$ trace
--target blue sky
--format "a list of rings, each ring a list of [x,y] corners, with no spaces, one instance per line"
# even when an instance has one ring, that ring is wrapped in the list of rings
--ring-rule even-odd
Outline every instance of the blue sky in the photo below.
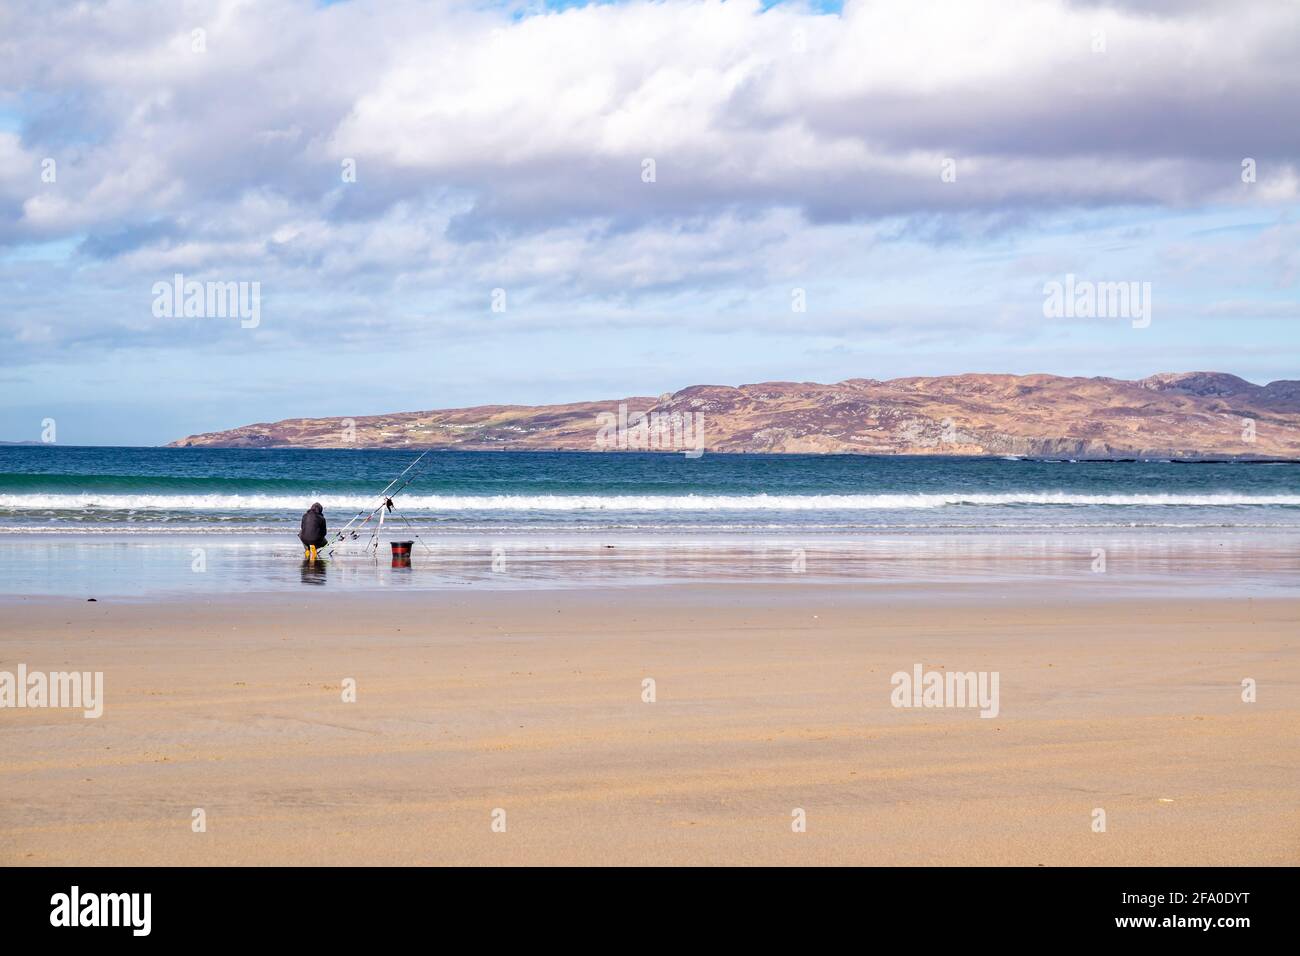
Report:
[[[1300,377],[1300,189],[1297,178],[1300,6],[1259,3],[876,2],[843,4],[675,2],[585,5],[275,0],[249,9],[231,2],[5,6],[0,26],[0,440],[33,440],[53,417],[62,443],[148,444],[255,421],[497,403],[547,403],[659,393],[692,384],[998,372],[1141,377],[1159,371],[1218,369],[1259,381]],[[1152,323],[1044,317],[1044,284],[1064,277],[1152,284]],[[196,283],[259,283],[260,320],[156,315],[155,286],[179,273]]]

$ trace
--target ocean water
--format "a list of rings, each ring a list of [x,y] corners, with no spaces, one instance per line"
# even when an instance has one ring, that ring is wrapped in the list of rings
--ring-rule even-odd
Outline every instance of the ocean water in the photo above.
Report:
[[[939,531],[1148,527],[1155,528],[1300,528],[1300,464],[1039,461],[993,458],[772,455],[704,455],[696,460],[673,454],[433,452],[421,463],[414,480],[396,500],[401,516],[426,531],[813,531]],[[301,514],[312,501],[322,502],[334,528],[358,510],[371,508],[383,487],[417,457],[416,453],[383,451],[83,448],[0,446],[0,532],[191,534],[198,529],[245,533],[283,533],[297,527]]]
[[[1300,580],[1300,463],[1075,462],[985,458],[735,455],[433,452],[422,461],[381,528],[374,519],[339,545],[327,566],[304,568],[296,534],[302,511],[320,500],[334,533],[356,513],[370,513],[384,487],[418,457],[418,452],[103,448],[0,446],[0,595],[199,593],[304,587],[555,587],[722,580],[858,580],[866,587],[897,588],[946,582],[975,587],[1014,580],[1104,581],[1108,586],[1293,593]],[[395,569],[387,562],[389,540],[417,539],[412,569]],[[1105,573],[1096,571],[1098,550],[1106,554]]]

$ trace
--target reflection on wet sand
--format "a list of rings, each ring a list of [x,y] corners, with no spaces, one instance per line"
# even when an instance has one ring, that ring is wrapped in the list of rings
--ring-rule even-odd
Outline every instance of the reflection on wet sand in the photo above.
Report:
[[[303,561],[298,547],[274,536],[208,535],[200,537],[206,556],[206,573],[193,573],[190,554],[195,542],[173,536],[86,537],[0,536],[0,595],[138,596],[264,592],[327,585],[330,590],[435,589],[564,589],[596,585],[616,587],[686,583],[852,582],[869,591],[915,588],[985,587],[1024,582],[1087,593],[1173,593],[1294,594],[1300,582],[1300,533],[1164,533],[1111,531],[1104,534],[839,535],[835,534],[691,535],[446,535],[421,539],[429,545],[395,563],[384,548],[379,554],[336,552],[329,560]]]
[[[304,558],[301,564],[300,574],[301,584],[320,586],[326,584],[326,571],[327,563],[320,559],[313,561]]]

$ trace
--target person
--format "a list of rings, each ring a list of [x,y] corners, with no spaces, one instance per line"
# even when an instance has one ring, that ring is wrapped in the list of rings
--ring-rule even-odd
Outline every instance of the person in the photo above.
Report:
[[[316,560],[318,548],[326,544],[327,525],[321,504],[317,502],[312,504],[302,517],[300,533],[299,537],[305,548],[304,557],[312,561]]]

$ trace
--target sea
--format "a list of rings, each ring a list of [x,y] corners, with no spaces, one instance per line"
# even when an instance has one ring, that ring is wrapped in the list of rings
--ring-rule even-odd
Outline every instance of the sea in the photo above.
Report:
[[[552,587],[788,578],[789,574],[899,586],[953,580],[975,585],[1004,580],[1108,575],[1157,584],[1175,577],[1201,587],[1295,591],[1300,537],[1300,463],[811,455],[433,451],[417,462],[419,451],[79,447],[24,445],[0,447],[0,594],[149,594],[300,587]],[[323,504],[332,534],[354,522],[322,567],[304,573],[296,535],[302,513],[313,501]],[[391,567],[390,544],[414,540],[412,567]],[[374,514],[382,492],[410,467],[392,494],[394,509]]]

